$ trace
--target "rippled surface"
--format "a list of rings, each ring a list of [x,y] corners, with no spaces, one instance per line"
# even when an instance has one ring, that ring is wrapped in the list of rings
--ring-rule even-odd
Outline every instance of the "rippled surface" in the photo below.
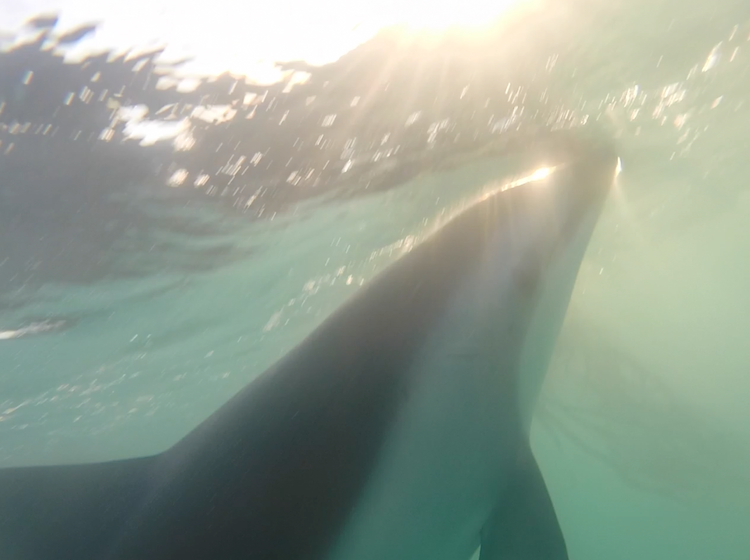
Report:
[[[575,559],[747,559],[749,551],[750,424],[747,411],[750,316],[750,203],[746,159],[749,147],[750,15],[742,3],[604,3],[579,1],[538,7],[481,33],[386,30],[328,65],[283,63],[280,83],[264,85],[230,73],[190,80],[158,51],[123,54],[112,52],[64,62],[63,50],[84,44],[94,30],[37,22],[35,28],[5,32],[0,53],[0,465],[105,459],[156,452],[171,444],[288,349],[356,289],[484,187],[516,173],[524,164],[517,156],[528,139],[560,127],[617,137],[624,170],[586,258],[539,410],[533,439]]]

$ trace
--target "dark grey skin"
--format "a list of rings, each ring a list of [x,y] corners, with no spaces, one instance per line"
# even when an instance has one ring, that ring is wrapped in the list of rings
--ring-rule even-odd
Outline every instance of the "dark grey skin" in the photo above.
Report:
[[[552,504],[528,443],[529,418],[590,235],[614,177],[617,158],[611,148],[565,135],[529,148],[528,158],[557,168],[548,178],[490,194],[479,200],[378,276],[328,318],[311,335],[170,449],[157,456],[85,465],[0,469],[0,558],[13,560],[467,560],[481,543],[481,560],[565,560],[568,552]]]

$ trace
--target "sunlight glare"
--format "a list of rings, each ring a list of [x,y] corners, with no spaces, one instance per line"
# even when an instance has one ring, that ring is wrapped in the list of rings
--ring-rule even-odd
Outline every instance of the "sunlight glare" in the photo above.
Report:
[[[439,3],[429,3],[422,0],[412,0],[400,3],[399,9],[390,14],[392,23],[401,23],[417,29],[425,29],[439,30],[451,27],[478,27],[490,25],[504,12],[514,5],[518,4],[523,0],[468,0]]]
[[[69,30],[81,24],[97,21],[101,23],[97,31],[76,44],[62,49],[70,60],[81,60],[91,53],[112,49],[124,51],[132,48],[149,50],[160,46],[167,47],[160,59],[170,61],[192,57],[191,61],[181,66],[177,72],[180,76],[217,75],[226,71],[239,75],[243,74],[260,83],[274,83],[283,77],[275,62],[302,60],[314,65],[330,63],[369,39],[385,27],[401,25],[418,30],[441,31],[451,28],[471,28],[469,32],[491,25],[500,17],[514,10],[529,7],[535,0],[449,0],[431,4],[423,0],[323,0],[313,3],[302,0],[277,0],[272,3],[238,3],[233,0],[213,0],[204,10],[188,9],[182,0],[131,0],[127,3],[113,2],[92,3],[88,0],[27,0],[18,9],[0,12],[0,30],[18,28],[24,20],[42,12],[60,12],[59,30]]]
[[[536,170],[529,178],[530,181],[535,181],[543,179],[547,177],[552,173],[552,169],[547,167],[543,167]]]

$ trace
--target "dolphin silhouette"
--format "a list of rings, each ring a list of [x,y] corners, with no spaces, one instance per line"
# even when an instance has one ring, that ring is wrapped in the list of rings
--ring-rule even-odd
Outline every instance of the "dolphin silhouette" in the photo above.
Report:
[[[588,242],[615,176],[618,158],[610,145],[565,134],[527,145],[523,157],[539,169],[528,177],[485,193],[362,288],[289,353],[168,450],[155,456],[92,464],[0,469],[0,558],[10,560],[466,560],[480,547],[481,560],[561,560],[567,558],[565,541],[543,479],[529,447],[529,429],[532,413]]]

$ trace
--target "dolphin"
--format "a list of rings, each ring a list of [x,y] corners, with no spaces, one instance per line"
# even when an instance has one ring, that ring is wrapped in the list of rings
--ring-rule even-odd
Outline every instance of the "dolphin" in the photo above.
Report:
[[[615,176],[619,161],[612,146],[567,134],[527,145],[524,157],[537,171],[524,179],[487,191],[363,287],[294,348],[171,448],[154,456],[91,464],[5,468],[0,471],[0,557],[6,560],[466,560],[479,549],[481,560],[566,560],[566,545],[550,496],[529,445],[529,430],[533,410],[588,242]]]

